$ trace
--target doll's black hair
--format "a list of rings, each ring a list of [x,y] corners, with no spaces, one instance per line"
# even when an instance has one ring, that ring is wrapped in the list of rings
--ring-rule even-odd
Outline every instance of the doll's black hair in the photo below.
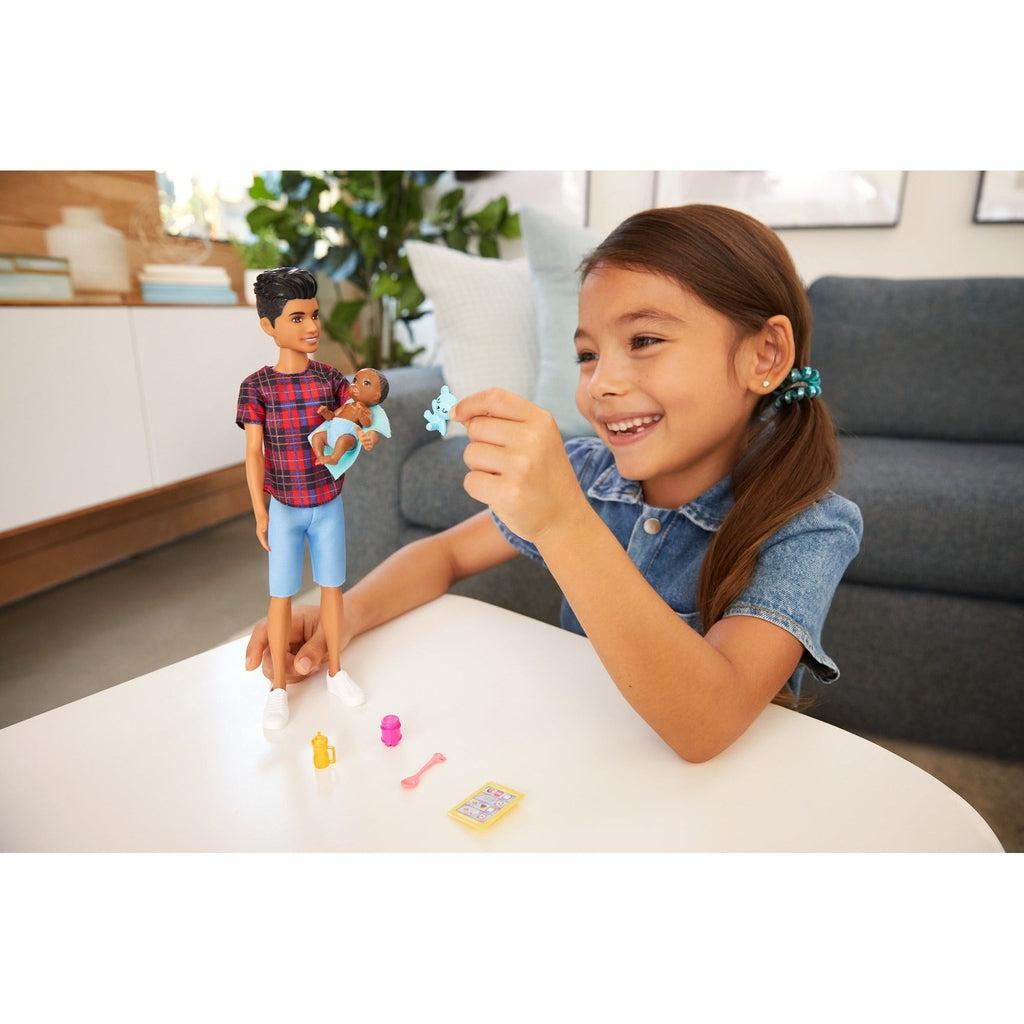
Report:
[[[273,326],[289,300],[315,298],[317,294],[317,285],[315,277],[308,271],[297,267],[286,267],[265,271],[257,276],[254,288],[259,319],[267,318]]]

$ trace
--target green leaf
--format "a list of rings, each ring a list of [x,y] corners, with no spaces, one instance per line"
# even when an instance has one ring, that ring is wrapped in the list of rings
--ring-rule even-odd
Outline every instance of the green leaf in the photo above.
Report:
[[[259,234],[276,225],[281,219],[282,211],[278,211],[268,206],[256,206],[246,215],[246,220],[254,234]]]
[[[501,197],[491,201],[481,210],[474,214],[468,216],[467,219],[476,223],[482,233],[490,233],[497,229],[507,212],[508,201],[506,197]]]
[[[275,194],[268,188],[264,179],[262,176],[256,176],[252,185],[248,191],[249,196],[256,200],[272,201],[278,199],[279,195]]]
[[[301,189],[307,177],[300,171],[281,171],[281,186],[282,192],[291,194]]]
[[[511,239],[517,239],[521,237],[520,223],[518,214],[511,214],[504,219],[499,229],[500,233],[504,238]]]
[[[482,235],[479,240],[479,256],[489,258],[498,258],[500,255],[498,244],[492,233],[487,235]]]
[[[422,346],[409,350],[397,339],[393,339],[392,344],[392,366],[399,367],[410,365],[414,357],[426,349]]]
[[[357,320],[367,300],[363,299],[356,299],[349,301],[340,301],[335,304],[326,322],[332,333],[336,330],[344,332],[350,331]]]
[[[400,281],[396,281],[391,278],[390,273],[385,271],[378,274],[375,279],[371,291],[371,298],[375,299],[380,298],[385,295],[394,296],[400,295],[402,290],[402,286]]]
[[[418,311],[419,307],[425,300],[425,296],[413,278],[409,276],[403,284],[396,303],[399,318],[406,319]]]
[[[431,224],[441,224],[449,221],[460,205],[464,197],[464,190],[459,188],[445,194],[438,202],[430,218]]]
[[[445,239],[449,247],[465,252],[468,244],[468,235],[461,227],[457,227],[445,232]]]

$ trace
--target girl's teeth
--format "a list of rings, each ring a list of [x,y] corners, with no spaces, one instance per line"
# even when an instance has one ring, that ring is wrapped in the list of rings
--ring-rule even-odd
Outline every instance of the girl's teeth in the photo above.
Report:
[[[608,425],[608,429],[613,432],[625,432],[641,426],[645,426],[657,422],[662,417],[657,416],[653,417],[638,418],[628,421],[624,421]]]

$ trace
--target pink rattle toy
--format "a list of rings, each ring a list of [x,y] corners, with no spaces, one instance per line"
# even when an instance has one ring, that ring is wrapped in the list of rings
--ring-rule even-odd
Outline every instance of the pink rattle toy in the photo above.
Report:
[[[390,747],[397,745],[400,741],[402,737],[400,729],[401,723],[399,718],[394,715],[386,715],[381,722],[381,739],[384,744]]]

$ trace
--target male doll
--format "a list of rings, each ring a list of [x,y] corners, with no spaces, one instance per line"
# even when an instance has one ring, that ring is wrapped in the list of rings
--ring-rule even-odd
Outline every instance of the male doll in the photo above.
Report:
[[[320,330],[316,280],[308,271],[292,267],[262,272],[256,279],[255,292],[261,329],[279,346],[278,362],[251,373],[241,384],[235,421],[246,433],[246,476],[253,507],[258,539],[269,555],[269,582],[268,637],[273,667],[273,680],[263,718],[264,729],[280,729],[289,721],[286,677],[292,598],[301,588],[305,542],[309,544],[314,579],[321,589],[321,619],[328,651],[328,689],[352,707],[364,702],[364,693],[339,665],[343,618],[342,586],[346,574],[344,513],[341,493],[344,477],[336,479],[317,462],[306,435],[322,421],[317,411],[322,405],[340,406],[349,399],[347,379],[333,367],[309,358],[318,349]],[[269,508],[264,506],[264,491],[270,495]],[[365,436],[372,443],[377,437],[370,431]]]

